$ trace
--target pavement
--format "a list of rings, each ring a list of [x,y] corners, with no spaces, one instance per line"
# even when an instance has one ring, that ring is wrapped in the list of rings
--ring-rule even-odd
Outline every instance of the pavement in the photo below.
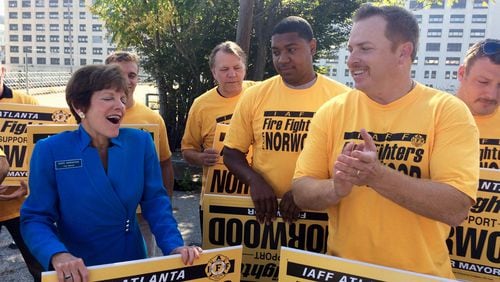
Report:
[[[201,236],[199,224],[199,217],[198,213],[199,207],[199,199],[200,191],[174,191],[173,202],[174,212],[174,216],[177,220],[179,229],[186,244],[201,243]],[[25,282],[32,281],[32,278],[25,265],[22,257],[20,253],[17,249],[11,249],[7,246],[13,241],[9,233],[5,227],[2,227],[0,234],[0,281],[5,282]],[[158,250],[156,253],[161,256],[161,251]]]

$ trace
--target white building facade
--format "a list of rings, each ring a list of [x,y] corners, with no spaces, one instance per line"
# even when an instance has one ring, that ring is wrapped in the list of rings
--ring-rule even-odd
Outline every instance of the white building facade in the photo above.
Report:
[[[93,0],[4,0],[5,10],[5,63],[10,72],[27,70],[36,72],[45,71],[64,71],[71,72],[83,65],[103,63],[106,56],[115,50],[115,46],[111,42],[102,20],[91,14],[89,8]]]
[[[455,93],[459,84],[457,80],[457,71],[469,46],[483,39],[489,38],[500,39],[500,1],[470,0],[460,0],[450,5],[445,1],[440,5],[436,4],[425,8],[415,0],[406,1],[406,7],[414,13],[419,23],[420,29],[420,36],[417,57],[412,66],[411,75],[415,80],[432,87],[446,91],[450,93]],[[326,68],[330,77],[351,87],[354,85],[346,64],[349,53],[346,48],[342,48],[331,58],[318,60],[318,65]]]

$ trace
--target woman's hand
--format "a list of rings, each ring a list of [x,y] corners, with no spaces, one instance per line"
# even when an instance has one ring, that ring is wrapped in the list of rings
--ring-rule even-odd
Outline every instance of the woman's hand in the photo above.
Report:
[[[69,253],[63,252],[65,253],[59,253],[54,255],[51,260],[53,266],[56,272],[59,282],[85,282],[89,281],[88,272],[87,268],[84,263],[82,259],[75,257]]]
[[[192,265],[195,259],[198,259],[203,251],[204,250],[200,247],[196,246],[182,246],[174,249],[171,253],[172,254],[180,254],[182,260],[185,265]]]

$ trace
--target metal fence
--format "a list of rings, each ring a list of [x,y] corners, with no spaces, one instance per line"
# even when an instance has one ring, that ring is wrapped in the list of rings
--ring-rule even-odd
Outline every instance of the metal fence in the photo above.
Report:
[[[32,95],[51,94],[55,93],[64,92],[64,88],[69,80],[72,73],[66,72],[8,72],[5,77],[5,84],[13,89],[19,90],[23,90],[27,93]]]

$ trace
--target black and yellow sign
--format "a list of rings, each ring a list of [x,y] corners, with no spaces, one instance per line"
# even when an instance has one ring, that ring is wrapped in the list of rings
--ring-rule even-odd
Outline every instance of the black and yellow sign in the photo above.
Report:
[[[242,251],[242,246],[232,246],[234,247],[221,248],[209,250],[204,250],[199,259],[195,260],[193,265],[186,266],[182,262],[180,255],[173,255],[118,263],[95,266],[88,267],[89,273],[89,281],[124,282],[137,281],[135,282],[150,281],[238,281],[241,269]],[[42,273],[42,282],[58,282],[55,271]]]
[[[281,246],[286,246],[318,253],[325,253],[328,234],[328,217],[326,213],[305,211],[301,212],[299,220],[292,224],[286,224],[278,214],[277,220],[269,225],[261,224],[256,220],[254,206],[250,197],[219,195],[212,195],[206,194],[203,203],[204,214],[203,231],[203,247],[208,249],[225,246],[243,245],[243,261],[241,269],[241,280],[248,281],[275,281],[278,277],[280,256],[279,251]]]
[[[3,184],[8,185],[19,185],[20,180],[27,180],[28,172],[27,162],[26,161],[28,152],[27,139],[27,126],[33,124],[66,124],[71,120],[72,116],[68,108],[61,108],[32,105],[2,103],[0,106],[0,146],[5,153],[10,166],[10,171]]]
[[[500,281],[500,174],[500,170],[485,169],[481,169],[476,204],[470,209],[468,217],[462,225],[452,228],[447,243],[452,261],[452,267],[457,278],[476,281]]]
[[[415,282],[442,281],[456,281],[442,278],[403,270],[382,266],[316,253],[286,247],[282,247],[280,254],[281,259],[279,265],[280,269],[279,274],[279,281],[331,281],[346,282],[357,281],[361,282],[382,281],[411,281]]]

